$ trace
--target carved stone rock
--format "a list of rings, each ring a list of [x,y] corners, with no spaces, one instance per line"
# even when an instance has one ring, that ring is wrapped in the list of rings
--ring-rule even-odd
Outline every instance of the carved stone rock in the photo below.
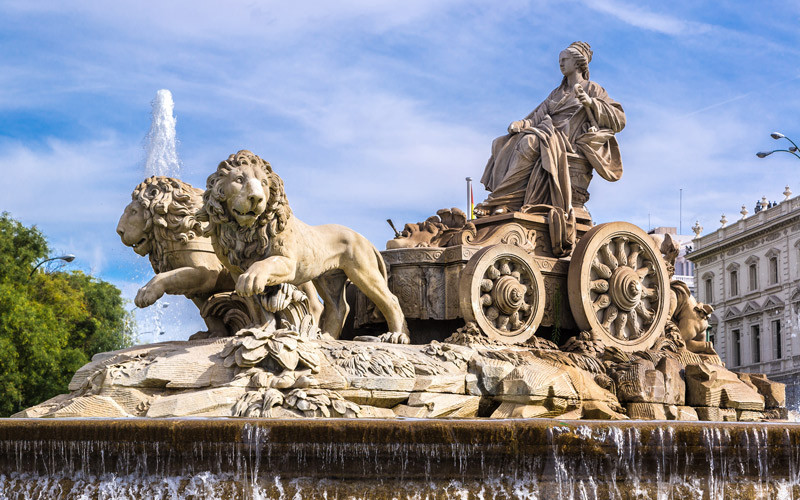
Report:
[[[626,404],[627,414],[631,419],[644,420],[667,420],[667,415],[665,411],[665,405],[661,403],[633,402]]]
[[[744,382],[754,387],[765,399],[765,407],[768,409],[785,407],[786,401],[785,388],[785,384],[768,380],[764,374],[757,374],[737,373],[738,377]]]
[[[687,385],[686,398],[687,404],[698,407],[698,415],[701,407],[716,407],[734,409],[764,411],[764,397],[751,387],[740,380],[736,374],[720,366],[705,363],[688,365],[685,370]]]

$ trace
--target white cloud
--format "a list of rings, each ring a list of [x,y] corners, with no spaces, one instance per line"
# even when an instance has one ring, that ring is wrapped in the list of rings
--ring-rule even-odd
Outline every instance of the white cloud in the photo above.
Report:
[[[649,11],[639,6],[612,0],[587,0],[584,5],[594,10],[608,14],[626,23],[639,28],[674,36],[687,35],[694,35],[708,32],[712,30],[712,26],[704,23],[685,20],[666,14],[660,14]]]

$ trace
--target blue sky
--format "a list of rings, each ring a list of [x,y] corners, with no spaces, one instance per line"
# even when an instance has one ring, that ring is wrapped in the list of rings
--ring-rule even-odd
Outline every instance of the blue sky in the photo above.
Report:
[[[476,1],[428,0],[393,2],[346,0],[337,2],[158,2],[60,2],[0,1],[0,209],[44,231],[56,251],[79,255],[74,265],[119,285],[130,299],[151,274],[148,262],[121,245],[113,229],[133,187],[144,177],[142,140],[149,128],[150,102],[159,88],[173,91],[184,180],[201,188],[218,162],[239,149],[248,148],[270,161],[284,180],[294,212],[308,223],[341,223],[362,232],[381,249],[392,234],[384,219],[391,218],[398,224],[423,220],[441,207],[464,206],[464,177],[480,178],[493,138],[503,134],[510,121],[522,118],[559,83],[558,52],[577,39],[592,44],[591,77],[625,108],[628,127],[618,135],[625,173],[617,184],[594,179],[589,207],[596,222],[627,220],[642,226],[679,225],[679,189],[683,189],[683,233],[698,219],[707,231],[718,227],[721,213],[734,221],[743,203],[751,210],[762,194],[776,201],[787,184],[800,193],[797,159],[785,154],[758,160],[754,152],[781,146],[767,135],[775,129],[799,139],[800,79],[800,4],[793,2]],[[165,316],[169,338],[183,338],[200,325],[191,305],[171,298]],[[138,316],[143,330],[151,329],[149,313]],[[486,194],[476,185],[476,202]]]

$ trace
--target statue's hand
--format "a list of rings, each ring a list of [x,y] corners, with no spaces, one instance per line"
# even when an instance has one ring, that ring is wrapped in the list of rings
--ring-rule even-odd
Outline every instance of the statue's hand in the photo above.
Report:
[[[518,120],[520,121],[515,121],[511,123],[508,127],[508,133],[511,134],[519,133],[525,126],[524,120]]]
[[[576,96],[580,102],[584,107],[588,107],[592,105],[592,100],[585,91],[581,88],[576,88]]]
[[[257,294],[262,293],[266,287],[272,285],[270,278],[270,273],[268,269],[268,265],[262,260],[251,265],[246,272],[239,277],[236,284],[236,291],[238,295],[247,297]]]

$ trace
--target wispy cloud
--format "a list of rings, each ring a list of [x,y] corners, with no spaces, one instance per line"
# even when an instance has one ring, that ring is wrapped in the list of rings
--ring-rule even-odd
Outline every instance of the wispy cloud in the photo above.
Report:
[[[671,15],[652,12],[638,5],[610,0],[587,0],[584,5],[592,9],[612,16],[623,22],[635,27],[668,35],[676,36],[685,35],[693,35],[710,32],[713,28],[710,24],[681,19]]]

